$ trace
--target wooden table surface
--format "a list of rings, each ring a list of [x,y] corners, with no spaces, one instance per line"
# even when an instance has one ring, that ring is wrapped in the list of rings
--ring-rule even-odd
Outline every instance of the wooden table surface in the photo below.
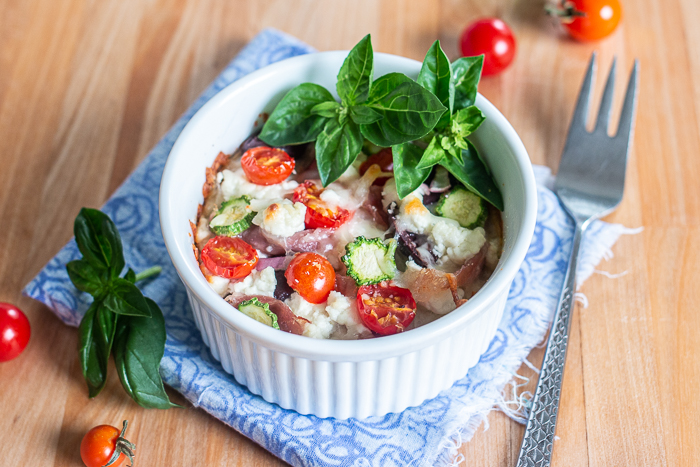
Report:
[[[113,372],[103,394],[89,401],[79,368],[76,330],[60,323],[45,307],[21,296],[19,291],[71,237],[73,219],[82,206],[99,207],[179,116],[247,42],[264,27],[273,26],[290,33],[321,50],[348,49],[369,31],[376,50],[421,59],[432,42],[439,37],[452,60],[458,57],[457,39],[464,25],[480,16],[496,15],[510,23],[518,39],[518,54],[512,67],[499,77],[483,80],[479,90],[506,115],[520,135],[533,161],[556,169],[578,89],[590,52],[600,51],[596,103],[613,56],[617,56],[626,79],[618,79],[616,110],[634,57],[642,62],[637,123],[624,202],[607,220],[645,229],[641,234],[622,237],[614,248],[615,258],[600,265],[598,269],[627,274],[614,280],[596,274],[582,287],[590,306],[578,306],[574,317],[553,466],[616,466],[699,465],[700,461],[700,311],[700,288],[695,282],[700,275],[700,55],[699,0],[625,0],[624,22],[612,36],[597,44],[578,44],[562,36],[543,12],[539,0],[351,0],[345,1],[229,0],[1,0],[0,13],[0,301],[14,302],[25,310],[32,324],[32,340],[20,358],[0,365],[0,456],[7,466],[80,465],[80,438],[93,425],[131,420],[130,436],[138,446],[137,466],[282,465],[280,460],[199,409],[145,411],[127,398]],[[495,410],[485,432],[482,427],[460,450],[469,466],[513,466],[524,428]],[[543,350],[533,350],[530,360],[539,366]],[[523,366],[520,373],[532,378],[535,373]]]

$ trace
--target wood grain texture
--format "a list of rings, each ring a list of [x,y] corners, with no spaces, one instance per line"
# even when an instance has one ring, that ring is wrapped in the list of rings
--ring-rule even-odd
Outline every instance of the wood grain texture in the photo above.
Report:
[[[638,117],[624,202],[608,220],[646,229],[638,235],[623,237],[614,249],[615,257],[598,268],[627,275],[612,280],[596,274],[582,287],[590,306],[576,308],[553,461],[554,466],[691,466],[700,463],[700,355],[700,315],[696,310],[700,295],[695,279],[700,275],[700,59],[700,3],[696,0],[626,0],[623,24],[612,36],[595,45],[572,42],[541,12],[542,0],[262,0],[5,0],[0,3],[0,297],[25,309],[33,327],[32,341],[21,358],[0,365],[0,456],[7,465],[79,465],[79,439],[93,425],[131,420],[130,437],[138,446],[138,465],[223,465],[256,466],[283,465],[277,459],[233,430],[190,405],[185,410],[145,411],[126,398],[113,372],[104,392],[95,400],[88,400],[75,353],[77,334],[40,305],[20,296],[21,288],[71,236],[72,221],[81,206],[100,206],[197,96],[260,29],[271,25],[292,34],[321,50],[346,49],[370,31],[376,50],[420,59],[434,39],[439,38],[452,59],[458,58],[457,37],[467,22],[482,16],[500,16],[511,25],[518,39],[518,54],[512,67],[499,77],[483,80],[480,90],[512,121],[534,161],[556,169],[580,82],[591,50],[600,51],[596,103],[613,55],[626,75],[635,56],[642,62]],[[496,410],[489,417],[489,427],[459,449],[468,465],[509,466],[515,463],[524,428]],[[613,120],[618,112],[625,79],[618,79]],[[519,373],[532,378],[528,389],[533,390],[537,375],[524,365]],[[535,348],[529,359],[538,366],[544,351]]]

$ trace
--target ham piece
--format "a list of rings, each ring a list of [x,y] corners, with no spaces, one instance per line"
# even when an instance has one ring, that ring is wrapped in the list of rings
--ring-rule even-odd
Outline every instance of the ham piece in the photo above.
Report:
[[[256,298],[261,302],[269,304],[270,310],[278,317],[278,324],[281,330],[287,332],[298,335],[302,335],[304,327],[304,323],[308,321],[303,318],[296,316],[288,306],[280,300],[269,296],[257,295],[231,294],[224,299],[236,308],[244,301]]]

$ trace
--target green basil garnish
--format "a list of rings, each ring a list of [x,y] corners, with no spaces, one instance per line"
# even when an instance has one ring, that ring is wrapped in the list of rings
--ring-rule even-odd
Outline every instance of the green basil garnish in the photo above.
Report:
[[[121,239],[116,227],[110,218],[99,210],[83,208],[75,219],[74,229],[76,242],[83,258],[68,263],[66,267],[70,278],[76,288],[93,296],[93,302],[81,321],[79,328],[79,353],[82,372],[88,386],[90,398],[98,395],[106,383],[109,354],[113,353],[124,389],[135,401],[144,407],[168,408],[173,406],[164,390],[159,374],[159,368],[165,345],[165,326],[162,314],[156,303],[145,297],[133,283],[159,273],[161,267],[153,267],[138,274],[129,268],[123,278],[119,277],[125,266]]]
[[[392,73],[373,80],[373,52],[370,35],[367,35],[351,50],[340,69],[337,77],[336,90],[340,98],[340,104],[335,101],[327,90],[315,84],[305,83],[294,88],[288,92],[274,110],[262,130],[260,137],[265,143],[275,146],[306,143],[315,140],[316,157],[322,184],[326,186],[336,180],[355,161],[361,150],[365,138],[376,145],[386,147],[411,141],[422,137],[431,131],[446,109],[433,94],[403,74]]]

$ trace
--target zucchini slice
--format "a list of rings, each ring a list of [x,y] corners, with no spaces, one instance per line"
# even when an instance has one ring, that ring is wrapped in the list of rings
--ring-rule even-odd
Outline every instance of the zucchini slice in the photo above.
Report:
[[[469,229],[473,229],[477,227],[483,227],[488,214],[488,209],[486,203],[482,198],[461,186],[456,186],[447,193],[442,195],[436,208],[437,215],[456,220],[463,227]]]
[[[222,204],[217,214],[210,222],[209,227],[216,235],[233,236],[237,235],[249,228],[256,213],[250,209],[250,197],[244,196],[227,201]]]
[[[395,274],[397,269],[394,257],[397,245],[396,240],[392,239],[386,244],[379,238],[368,239],[363,236],[359,236],[353,242],[346,244],[346,254],[341,258],[347,269],[347,275],[353,278],[358,285],[376,284],[382,281],[392,279]]]
[[[249,317],[254,319],[259,322],[266,325],[279,330],[280,328],[278,324],[277,317],[270,309],[269,305],[266,303],[262,303],[258,298],[254,297],[251,299],[243,302],[238,305],[238,310]]]

